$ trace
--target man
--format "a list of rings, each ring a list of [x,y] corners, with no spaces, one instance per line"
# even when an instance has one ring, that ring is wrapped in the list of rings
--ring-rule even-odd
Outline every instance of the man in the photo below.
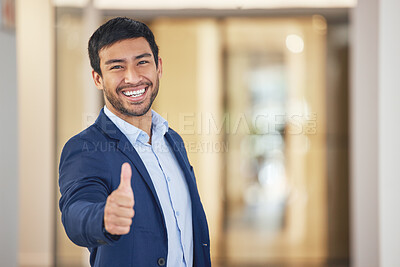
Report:
[[[62,221],[68,236],[75,244],[90,248],[90,266],[139,266],[198,267],[211,266],[210,259],[209,236],[207,222],[197,189],[193,169],[190,164],[181,137],[168,126],[168,122],[150,108],[159,91],[159,82],[162,72],[162,63],[153,34],[145,24],[126,18],[117,17],[100,26],[89,40],[89,54],[93,79],[97,88],[104,92],[105,106],[94,124],[68,141],[62,152],[59,171],[59,182],[61,195],[60,206]]]

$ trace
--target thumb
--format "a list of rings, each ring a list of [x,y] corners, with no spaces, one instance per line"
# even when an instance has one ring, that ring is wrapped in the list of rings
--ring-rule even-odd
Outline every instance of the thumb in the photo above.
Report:
[[[132,190],[131,184],[131,180],[132,172],[131,167],[129,163],[126,162],[122,165],[121,170],[121,175],[119,188],[124,189]]]

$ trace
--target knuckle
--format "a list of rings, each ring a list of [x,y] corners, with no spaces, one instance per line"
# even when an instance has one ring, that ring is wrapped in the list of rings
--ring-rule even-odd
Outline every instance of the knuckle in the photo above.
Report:
[[[111,215],[112,213],[112,209],[108,207],[107,206],[104,210],[104,214],[106,218],[107,217]]]

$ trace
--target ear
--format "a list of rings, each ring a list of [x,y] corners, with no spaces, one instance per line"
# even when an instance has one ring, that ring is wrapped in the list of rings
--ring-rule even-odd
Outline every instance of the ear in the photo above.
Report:
[[[96,89],[102,90],[104,89],[103,84],[102,78],[100,74],[99,74],[93,70],[92,71],[92,77],[94,81],[95,85],[98,88]]]
[[[162,60],[160,56],[158,59],[158,65],[157,70],[158,74],[158,78],[161,78],[162,76]]]

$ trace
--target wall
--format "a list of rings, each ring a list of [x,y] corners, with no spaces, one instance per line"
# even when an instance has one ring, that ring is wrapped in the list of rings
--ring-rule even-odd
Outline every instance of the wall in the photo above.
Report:
[[[398,85],[400,81],[399,71],[400,53],[398,48],[400,44],[400,18],[398,14],[400,3],[396,0],[365,0],[358,2],[358,6],[352,11],[352,23],[351,90],[350,102],[351,112],[351,199],[351,254],[353,267],[395,267],[400,266],[400,256],[398,252],[400,245],[400,217],[398,212],[400,204],[400,181],[398,177],[400,165],[398,165],[400,141],[398,137],[399,127],[397,116],[400,112]]]
[[[17,20],[17,61],[18,83],[18,111],[19,173],[19,266],[54,266],[54,212],[56,205],[55,198],[56,194],[55,149],[55,113],[54,104],[55,100],[54,79],[54,15],[51,0],[16,0]]]
[[[377,53],[378,41],[378,4],[376,0],[369,0],[360,2],[352,14],[352,26],[353,30],[351,43],[353,51],[351,58],[350,124],[351,128],[350,147],[351,154],[350,158],[351,196],[351,255],[353,267],[374,267],[379,266],[379,259],[378,252],[379,248],[378,217],[378,168],[377,163],[378,146],[377,139],[378,133],[377,124],[378,72],[378,58]]]
[[[0,52],[0,120],[1,124],[0,137],[0,168],[1,172],[0,179],[0,257],[2,266],[17,266],[18,234],[18,165],[17,161],[18,153],[18,135],[17,118],[18,114],[17,91],[16,58],[16,40],[15,31],[0,28],[0,43],[1,47]],[[0,11],[0,21],[2,20]]]
[[[379,55],[379,97],[378,101],[379,109],[379,157],[379,191],[380,199],[379,212],[380,222],[379,226],[380,236],[380,266],[385,267],[393,267],[400,266],[400,256],[399,252],[400,244],[400,217],[399,213],[400,205],[400,181],[399,177],[400,169],[400,165],[398,161],[400,157],[400,140],[398,135],[400,128],[398,121],[398,116],[400,113],[400,107],[399,103],[400,97],[399,87],[400,81],[400,16],[397,14],[400,9],[400,2],[397,0],[383,0],[379,1],[380,5],[379,13],[380,19],[379,38],[380,42]]]

